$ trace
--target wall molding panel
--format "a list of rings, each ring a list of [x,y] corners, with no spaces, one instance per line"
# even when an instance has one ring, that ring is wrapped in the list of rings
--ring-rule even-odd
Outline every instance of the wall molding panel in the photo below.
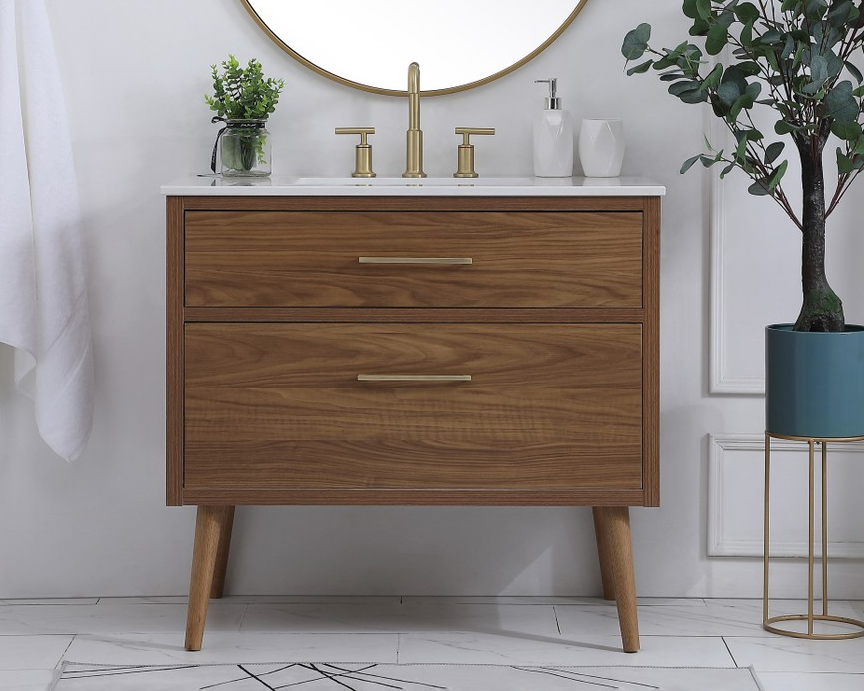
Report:
[[[709,557],[763,557],[764,434],[709,434],[708,439],[708,488],[707,549]],[[771,557],[807,557],[807,470],[808,444],[772,438],[771,546]],[[828,465],[829,557],[864,559],[864,522],[856,508],[862,504],[852,494],[860,492],[864,475],[864,442],[828,445]],[[820,531],[817,500],[816,534],[817,552],[821,549],[819,538]],[[818,493],[820,473],[820,453],[817,447],[816,472]]]
[[[710,314],[709,391],[713,394],[731,394],[764,395],[765,391],[764,379],[731,374],[727,363],[725,339],[727,332],[724,285],[725,279],[724,257],[727,228],[724,181],[719,179],[719,175],[712,175],[709,199],[710,215],[709,224],[710,250]],[[722,136],[714,126],[712,135],[713,141],[719,141],[718,136]]]

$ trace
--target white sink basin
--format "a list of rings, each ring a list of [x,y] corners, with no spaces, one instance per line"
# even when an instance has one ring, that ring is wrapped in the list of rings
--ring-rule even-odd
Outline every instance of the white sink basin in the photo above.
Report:
[[[342,177],[298,177],[291,184],[302,186],[331,187],[336,186],[373,186],[378,187],[385,186],[408,187],[445,186],[449,187],[460,186],[492,186],[496,187],[531,186],[535,185],[536,178],[530,177],[485,177],[472,178],[437,177],[417,178],[387,177],[364,178]],[[568,186],[572,184],[571,178],[566,178]]]

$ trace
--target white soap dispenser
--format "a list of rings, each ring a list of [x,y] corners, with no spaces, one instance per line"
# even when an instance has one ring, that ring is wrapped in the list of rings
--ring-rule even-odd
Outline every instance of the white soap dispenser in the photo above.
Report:
[[[545,100],[545,108],[535,117],[533,129],[534,159],[534,174],[538,177],[570,177],[573,173],[574,131],[572,118],[569,112],[561,109],[561,99],[557,97],[557,78],[535,80],[535,83],[547,83],[549,87],[549,95]]]

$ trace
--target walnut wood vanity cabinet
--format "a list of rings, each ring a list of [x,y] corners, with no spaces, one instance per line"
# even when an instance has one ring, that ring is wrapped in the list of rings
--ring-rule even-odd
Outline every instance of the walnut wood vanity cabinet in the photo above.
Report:
[[[628,506],[658,506],[658,250],[660,203],[658,196],[443,197],[427,196],[169,196],[167,274],[167,504],[198,506],[187,629],[186,649],[200,650],[209,597],[221,597],[235,504],[487,505],[592,505],[605,597],[616,599],[625,651],[639,647]]]

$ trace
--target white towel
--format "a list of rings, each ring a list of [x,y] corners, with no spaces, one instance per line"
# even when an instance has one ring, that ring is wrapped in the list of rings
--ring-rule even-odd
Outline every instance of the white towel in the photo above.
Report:
[[[87,296],[86,258],[71,146],[59,72],[44,0],[0,0],[0,341],[15,347],[15,380],[19,390],[35,400],[35,418],[40,435],[57,454],[70,461],[78,458],[85,446],[92,426],[94,389],[92,348]]]

